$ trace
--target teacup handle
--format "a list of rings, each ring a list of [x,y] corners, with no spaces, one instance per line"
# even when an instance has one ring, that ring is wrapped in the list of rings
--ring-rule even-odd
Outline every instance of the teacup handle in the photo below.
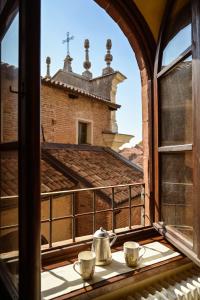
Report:
[[[144,251],[139,257],[139,260],[142,258],[146,251],[146,248],[142,246],[138,247]]]
[[[79,261],[75,261],[73,265],[73,267],[74,271],[80,275],[81,275],[79,271],[77,270],[76,269],[76,265],[79,265],[80,264]]]
[[[113,238],[113,239],[110,243],[110,247],[112,247],[112,246],[115,242],[117,238],[117,236],[114,232],[110,237],[110,239]]]

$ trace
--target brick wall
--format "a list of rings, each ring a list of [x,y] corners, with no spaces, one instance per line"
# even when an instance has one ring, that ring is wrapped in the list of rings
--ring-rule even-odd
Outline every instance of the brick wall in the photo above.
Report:
[[[80,96],[76,99],[70,99],[65,91],[42,85],[41,94],[42,103],[41,112],[41,123],[43,127],[44,134],[46,142],[69,143],[76,144],[77,140],[76,138],[77,130],[77,119],[91,121],[93,125],[93,144],[103,146],[104,144],[102,135],[102,131],[109,130],[110,122],[110,111],[107,106],[99,103],[86,97]]]
[[[77,120],[86,120],[92,122],[93,130],[93,144],[95,145],[104,146],[102,131],[108,131],[110,128],[110,118],[111,112],[107,106],[83,96],[80,96],[76,99],[69,98],[68,93],[65,91],[47,86],[42,85],[41,92],[41,122],[43,129],[43,131],[46,142],[66,143],[75,144],[77,143]],[[2,102],[2,109],[3,117],[1,126],[3,141],[8,142],[17,140],[18,105],[17,102],[17,94],[11,93],[9,89],[11,85],[13,90],[18,90],[18,86],[17,70],[12,67],[2,67],[2,84],[3,88],[1,92]],[[42,134],[41,135],[41,139],[43,139]]]
[[[3,87],[1,90],[1,116],[2,114],[1,121],[1,138],[2,142],[6,142],[15,141],[17,140],[18,116],[18,102],[17,98],[18,98],[17,94],[15,93],[10,92],[10,88],[12,88],[12,90],[17,91],[18,89],[18,71],[15,67],[10,67],[2,66],[1,75],[1,79],[2,81],[1,86]]]

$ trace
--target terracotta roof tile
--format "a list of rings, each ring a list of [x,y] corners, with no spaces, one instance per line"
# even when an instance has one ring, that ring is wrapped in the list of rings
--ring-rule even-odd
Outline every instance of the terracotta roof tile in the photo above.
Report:
[[[17,151],[8,151],[10,152],[5,152],[1,154],[1,192],[2,190],[1,196],[10,196],[18,194],[17,185],[18,187],[18,172],[17,161],[18,163],[17,155]],[[65,176],[60,172],[54,169],[50,164],[43,160],[41,160],[41,191],[44,192],[56,191],[60,190],[76,188],[74,182]]]
[[[41,162],[41,188],[42,192],[46,192],[77,188],[77,183],[80,181],[82,187],[91,187],[106,186],[131,183],[139,182],[143,182],[143,173],[139,170],[121,160],[118,154],[109,153],[106,148],[89,146],[85,147],[77,145],[65,145],[62,147],[58,147],[54,144],[51,148],[48,143],[45,147],[43,151],[47,152],[55,161],[61,163],[64,169],[68,168],[67,172],[72,173],[78,176],[76,184],[73,177],[68,176],[57,168],[48,161],[44,156]],[[2,173],[1,184],[2,196],[15,195],[17,194],[18,177],[17,162],[17,151],[10,151],[1,154],[1,167]],[[128,187],[115,188],[115,202],[119,203],[122,202],[128,198]],[[136,187],[132,187],[132,197],[139,195],[142,188],[138,186]],[[111,199],[112,195],[112,191],[110,187],[109,189],[103,189],[102,192]],[[85,180],[81,183],[81,179]]]
[[[143,167],[143,147],[141,142],[133,147],[129,148],[125,148],[119,151],[120,154],[130,161],[136,164],[141,167]]]
[[[122,184],[134,183],[139,182],[143,182],[143,173],[139,170],[130,165],[125,163],[124,160],[119,159],[121,156],[116,153],[116,155],[114,155],[105,150],[107,149],[102,147],[88,146],[84,147],[80,145],[63,145],[60,148],[59,145],[54,144],[45,144],[45,151],[52,156],[58,161],[69,168],[79,176],[84,179],[88,181],[88,185],[96,187],[101,186],[106,186]],[[124,201],[124,197],[128,198],[127,188],[122,189],[121,187],[116,198],[116,202]],[[133,197],[140,194],[141,190],[141,186],[132,188],[132,195]],[[107,196],[111,197],[111,188],[108,192],[107,188],[106,190],[102,190]]]

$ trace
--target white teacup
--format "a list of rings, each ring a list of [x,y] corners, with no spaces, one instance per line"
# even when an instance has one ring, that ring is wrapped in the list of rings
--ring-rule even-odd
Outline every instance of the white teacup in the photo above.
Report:
[[[87,280],[92,279],[92,278],[94,274],[96,257],[95,253],[92,251],[83,251],[78,254],[78,261],[74,262],[73,267],[76,272],[81,276],[83,280]],[[79,272],[76,268],[76,266],[79,266]]]
[[[124,256],[127,266],[132,267],[133,267],[137,266],[140,260],[144,254],[146,250],[144,247],[140,246],[137,242],[129,241],[127,242],[125,242],[123,246],[124,250]],[[143,253],[140,252],[143,251]]]

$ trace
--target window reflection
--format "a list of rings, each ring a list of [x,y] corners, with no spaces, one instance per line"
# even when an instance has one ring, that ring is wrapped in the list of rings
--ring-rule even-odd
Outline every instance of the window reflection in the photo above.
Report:
[[[0,155],[0,236],[0,264],[6,268],[12,280],[16,287],[18,286],[18,150],[9,150],[9,146],[7,144],[7,150],[1,150]],[[18,90],[18,37],[18,24],[19,20],[17,15],[5,35],[1,43],[1,68],[0,72],[1,80],[1,90],[0,94],[1,104],[1,143],[12,142],[18,140],[18,94],[10,92],[10,88],[15,91]]]
[[[185,50],[191,45],[191,24],[188,24],[185,28],[181,29],[167,45],[163,51],[162,66],[163,67],[167,66],[169,64],[175,59]]]
[[[171,226],[185,235],[192,241],[192,235],[193,227],[192,229],[193,219],[192,199],[193,195],[192,172],[192,152],[185,152],[183,153],[179,153],[161,154],[160,160],[161,166],[161,201],[162,219],[167,224]]]
[[[192,58],[191,56],[178,64],[160,80],[161,110],[161,123],[160,146],[166,146],[175,145],[188,144],[192,143]]]
[[[165,34],[163,47],[162,62],[161,64],[162,68],[168,65],[190,46],[191,46],[191,9],[189,5],[186,5],[183,7],[184,2],[189,2],[187,1],[176,1],[173,8],[173,11],[170,18]]]
[[[19,19],[17,14],[1,43],[1,105],[1,142],[12,142],[18,139],[17,129],[18,131],[18,94],[11,92],[12,91],[18,91],[18,25]]]

